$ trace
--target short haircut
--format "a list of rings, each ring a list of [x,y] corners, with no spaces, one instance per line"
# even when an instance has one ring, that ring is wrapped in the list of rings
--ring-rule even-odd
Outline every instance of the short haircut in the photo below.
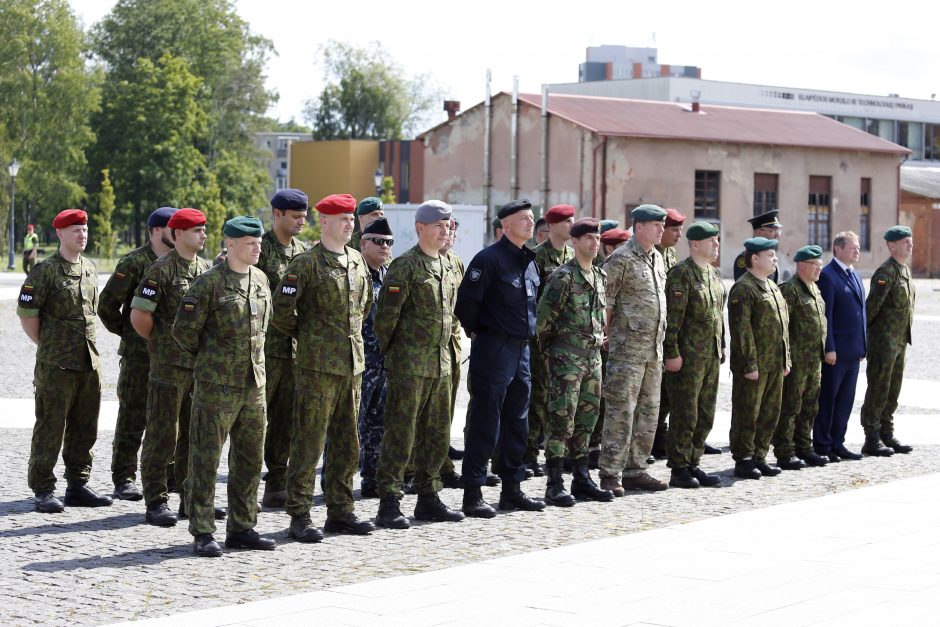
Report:
[[[753,258],[758,255],[760,251],[745,250],[744,254],[745,268],[752,268]]]
[[[859,236],[852,231],[843,231],[838,233],[837,233],[833,241],[833,247],[844,248],[849,240],[859,241]]]

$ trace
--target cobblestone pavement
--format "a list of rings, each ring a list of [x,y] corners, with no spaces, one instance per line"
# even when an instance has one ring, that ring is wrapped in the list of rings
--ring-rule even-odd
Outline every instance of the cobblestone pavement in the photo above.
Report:
[[[302,545],[286,538],[287,515],[280,511],[265,511],[259,515],[258,531],[280,542],[276,552],[228,552],[218,560],[195,558],[185,523],[167,530],[145,525],[143,504],[120,502],[109,508],[93,509],[68,508],[62,515],[41,515],[33,511],[25,481],[30,429],[0,429],[0,580],[6,588],[0,598],[0,624],[101,624],[276,597],[374,579],[431,570],[501,556],[640,531],[842,491],[940,471],[940,445],[918,446],[913,454],[832,465],[826,468],[787,472],[777,478],[740,482],[731,477],[731,455],[705,456],[702,468],[723,474],[723,489],[675,490],[654,494],[631,494],[610,504],[582,503],[571,509],[551,508],[540,514],[505,513],[490,521],[470,520],[454,524],[417,523],[408,531],[381,530],[368,537],[329,536],[319,545]],[[13,314],[13,302],[0,301],[0,343],[6,355],[0,364],[0,398],[29,397],[34,350],[26,341]],[[940,381],[940,365],[930,358],[940,346],[940,335],[933,329],[940,319],[940,298],[932,289],[935,282],[919,287],[918,314],[926,300],[924,317],[915,324],[915,345],[907,369],[914,377]],[[108,491],[111,432],[101,431],[96,447],[92,486]],[[105,398],[113,398],[117,359],[105,358]],[[113,356],[117,342],[101,328],[101,355]],[[357,501],[359,517],[375,516],[377,500]],[[522,486],[532,495],[542,495],[545,479],[532,479]],[[225,505],[225,455],[217,491],[219,505]],[[461,492],[446,489],[441,496],[451,506],[459,506]],[[312,514],[316,523],[322,525],[325,509],[319,496]],[[658,462],[650,473],[661,479],[668,479],[668,469]],[[404,498],[402,510],[410,515],[417,497]],[[487,488],[484,496],[495,503],[499,489]],[[710,442],[727,443],[725,433],[715,433]],[[726,383],[719,402],[727,405]],[[174,494],[170,506],[179,504]]]

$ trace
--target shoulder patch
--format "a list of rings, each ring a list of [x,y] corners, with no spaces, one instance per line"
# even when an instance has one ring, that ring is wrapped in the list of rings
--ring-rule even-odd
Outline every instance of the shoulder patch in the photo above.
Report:
[[[123,280],[126,278],[126,274],[122,272],[115,271],[114,274],[114,278],[117,280]]]
[[[736,261],[736,266],[739,268],[744,268],[746,267],[746,263],[743,256],[739,257]]]
[[[188,296],[184,296],[181,301],[179,313],[180,316],[186,318],[192,318],[196,316],[198,305],[198,299]]]
[[[477,281],[481,278],[482,274],[481,270],[477,268],[472,268],[468,274],[469,281]]]

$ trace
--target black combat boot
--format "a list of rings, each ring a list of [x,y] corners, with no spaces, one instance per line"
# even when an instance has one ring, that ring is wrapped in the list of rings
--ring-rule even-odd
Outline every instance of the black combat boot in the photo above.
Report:
[[[794,455],[791,455],[787,457],[782,457],[777,459],[777,465],[780,469],[793,471],[794,470],[800,470],[806,467],[806,463],[798,457]]]
[[[461,475],[454,471],[441,474],[441,480],[443,487],[451,489],[460,489],[464,488]]]
[[[200,534],[194,537],[194,552],[201,557],[220,557],[223,553],[221,546],[215,540],[212,534]]]
[[[323,532],[313,525],[310,515],[308,513],[304,514],[292,515],[288,535],[302,543],[316,543],[322,541],[324,537]]]
[[[126,480],[120,484],[116,485],[112,496],[120,500],[133,501],[138,501],[143,498],[143,494],[140,489],[136,486],[134,482],[130,480]]]
[[[574,505],[576,501],[575,497],[568,492],[565,488],[562,470],[562,457],[547,459],[546,466],[547,482],[545,494],[545,502],[549,505],[561,507],[570,507]]]
[[[146,514],[146,522],[152,525],[164,527],[176,526],[178,520],[177,516],[171,511],[166,502],[161,501],[147,507]]]
[[[913,447],[911,446],[902,444],[895,438],[893,434],[882,435],[882,440],[886,446],[891,448],[895,453],[902,454],[907,454],[913,451]]]
[[[406,517],[402,514],[400,507],[400,498],[396,495],[389,495],[381,498],[377,515],[375,521],[377,526],[393,529],[406,529],[410,528],[410,523]]]
[[[437,522],[458,522],[464,520],[465,516],[463,512],[450,509],[441,501],[437,493],[420,494],[414,512],[415,519],[419,520]]]
[[[721,479],[720,475],[707,473],[698,466],[691,466],[689,470],[698,481],[701,487],[710,487],[719,486],[721,483]]]
[[[65,494],[64,503],[67,506],[80,507],[99,507],[112,505],[112,497],[98,494],[90,488],[82,481],[73,481],[69,480]]]
[[[545,507],[545,502],[541,500],[528,497],[521,489],[519,483],[515,482],[506,482],[503,486],[498,505],[498,509],[503,510],[542,511]]]
[[[263,538],[253,529],[239,532],[231,532],[226,534],[225,547],[233,549],[262,550],[274,550],[276,547],[276,541],[269,538]]]
[[[807,463],[807,466],[814,467],[822,467],[828,465],[829,461],[828,457],[811,450],[801,453],[797,452],[797,457]]]
[[[762,460],[760,461],[755,461],[755,465],[756,469],[760,472],[762,476],[767,477],[772,477],[780,475],[782,471],[779,467],[769,464],[766,461]]]
[[[489,505],[483,498],[480,486],[465,486],[462,504],[462,510],[467,516],[479,518],[494,518],[497,514],[496,510]]]
[[[613,501],[614,495],[612,491],[600,489],[591,477],[589,470],[589,461],[587,456],[575,459],[575,468],[571,486],[571,493],[577,500],[590,500],[604,502],[608,502]]]
[[[759,479],[762,477],[762,473],[756,467],[753,459],[746,459],[735,462],[734,475],[735,477],[743,479]]]
[[[42,513],[59,513],[63,512],[65,508],[63,503],[55,496],[54,492],[50,491],[49,492],[37,493],[34,499],[34,505],[35,511]]]
[[[541,464],[536,460],[526,463],[526,468],[531,471],[534,477],[541,477],[546,475],[545,470]]]
[[[722,454],[722,449],[718,447],[713,446],[705,442],[703,449],[703,453],[707,455],[711,455]]]
[[[879,436],[875,434],[876,435],[867,435],[863,446],[861,450],[862,454],[870,456],[886,457],[891,456],[896,452],[884,444]]]
[[[328,517],[324,526],[324,532],[331,533],[338,533],[354,535],[368,535],[377,528],[370,520],[359,520],[357,516],[352,512],[348,512],[338,517]]]
[[[684,488],[696,488],[700,487],[700,483],[696,477],[691,472],[690,468],[686,467],[684,468],[672,468],[669,483],[669,487]]]

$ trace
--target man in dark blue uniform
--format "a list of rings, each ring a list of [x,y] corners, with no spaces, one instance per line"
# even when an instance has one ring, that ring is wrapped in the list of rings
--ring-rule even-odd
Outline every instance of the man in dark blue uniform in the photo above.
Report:
[[[472,402],[468,412],[465,449],[462,472],[465,488],[462,510],[470,517],[492,518],[497,512],[483,500],[481,488],[486,478],[486,467],[499,439],[500,445],[497,462],[503,486],[498,509],[540,511],[546,506],[543,501],[530,498],[519,489],[526,472],[523,461],[528,435],[528,404],[531,385],[529,339],[534,336],[536,321],[536,297],[539,281],[534,262],[535,254],[524,245],[533,236],[534,218],[529,200],[519,199],[505,205],[497,212],[504,234],[499,240],[476,255],[470,263],[458,291],[455,312],[464,329],[472,338],[469,373]]]

